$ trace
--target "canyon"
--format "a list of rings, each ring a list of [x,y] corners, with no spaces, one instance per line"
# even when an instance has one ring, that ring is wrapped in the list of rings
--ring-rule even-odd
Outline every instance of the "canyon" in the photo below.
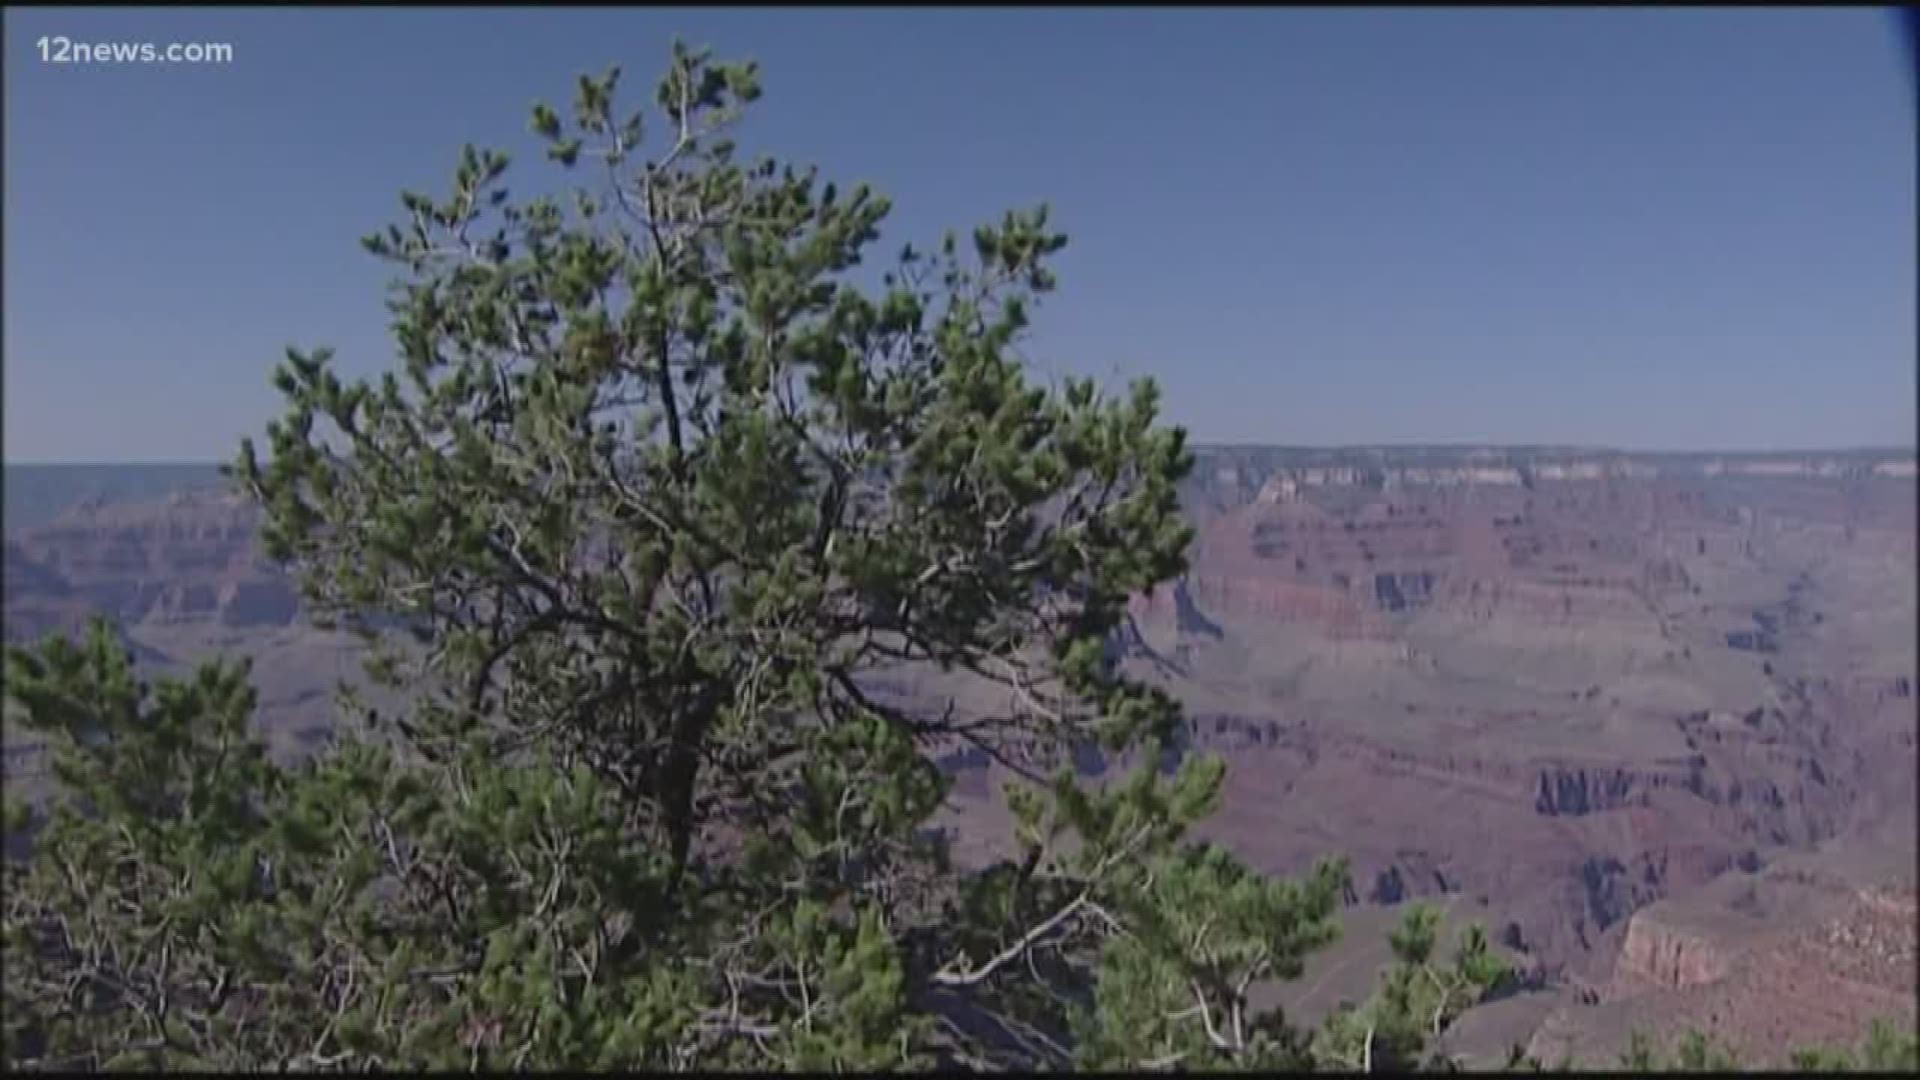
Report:
[[[1305,1013],[1361,993],[1380,961],[1374,928],[1409,901],[1435,900],[1455,919],[1481,921],[1523,976],[1448,1036],[1465,1061],[1496,1062],[1513,1043],[1542,1054],[1610,1055],[1634,1029],[1660,1036],[1690,1024],[1725,1031],[1762,1058],[1803,1042],[1844,1038],[1874,1015],[1914,1021],[1916,493],[1913,453],[1643,454],[1556,448],[1200,448],[1182,502],[1197,534],[1186,574],[1134,602],[1111,658],[1176,693],[1188,711],[1178,751],[1223,753],[1230,766],[1224,805],[1202,830],[1266,871],[1298,873],[1324,853],[1352,862],[1348,939],[1280,994]],[[324,741],[334,722],[333,686],[357,671],[353,643],[309,624],[289,581],[256,550],[254,515],[202,467],[9,467],[5,548],[5,630],[11,642],[74,629],[92,612],[108,614],[143,665],[171,671],[217,652],[250,657],[269,745],[292,756]],[[958,753],[945,762],[957,780],[948,819],[964,858],[991,859],[1005,830],[997,765]],[[7,730],[7,781],[29,791],[45,784],[39,747]],[[889,689],[930,705],[983,692],[926,672]],[[1096,778],[1118,766],[1089,751],[1079,767]]]

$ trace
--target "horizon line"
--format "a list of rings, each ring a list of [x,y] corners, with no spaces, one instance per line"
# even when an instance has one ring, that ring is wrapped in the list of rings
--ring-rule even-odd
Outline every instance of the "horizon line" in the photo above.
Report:
[[[1331,444],[1280,443],[1230,440],[1189,440],[1186,445],[1192,450],[1256,450],[1298,452],[1351,453],[1374,451],[1540,451],[1567,453],[1654,456],[1781,456],[1890,454],[1911,456],[1920,455],[1920,445],[1872,445],[1766,448],[1704,448],[1700,449],[1632,448],[1594,444],[1568,444],[1509,442],[1386,442]],[[125,458],[119,459],[0,459],[4,467],[61,468],[113,467],[219,467],[232,463],[227,459],[158,458]]]

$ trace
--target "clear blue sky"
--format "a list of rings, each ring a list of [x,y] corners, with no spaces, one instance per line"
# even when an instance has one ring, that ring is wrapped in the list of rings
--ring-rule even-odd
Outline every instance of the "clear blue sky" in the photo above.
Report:
[[[473,10],[8,10],[5,22],[5,456],[9,460],[223,459],[275,411],[267,375],[286,344],[334,344],[353,371],[387,364],[382,267],[356,241],[393,218],[401,187],[443,190],[462,141],[498,146],[539,167],[524,118],[536,97],[567,105],[574,74],[618,61],[649,90],[673,33],[763,62],[768,91],[742,142],[878,185],[898,206],[886,249],[1045,199],[1074,239],[1031,351],[1057,371],[1158,376],[1172,417],[1202,440],[1287,443],[1538,442],[1685,449],[1912,444],[1915,425],[1915,121],[1913,93],[1891,15],[1879,10],[622,11]],[[201,68],[41,64],[40,36],[232,43],[235,63]]]

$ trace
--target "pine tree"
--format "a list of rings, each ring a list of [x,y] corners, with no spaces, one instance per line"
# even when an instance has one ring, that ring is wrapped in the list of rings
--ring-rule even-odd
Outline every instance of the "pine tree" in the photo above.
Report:
[[[1382,975],[1380,987],[1366,1002],[1336,1010],[1315,1036],[1314,1058],[1338,1067],[1360,1071],[1404,1071],[1449,1065],[1446,1058],[1428,1053],[1433,1044],[1460,1015],[1500,987],[1510,968],[1491,947],[1482,927],[1472,924],[1463,930],[1447,963],[1436,963],[1441,914],[1437,907],[1424,903],[1412,905],[1388,938],[1395,962]]]
[[[1056,284],[1048,262],[1065,244],[1042,206],[865,271],[889,203],[766,158],[742,164],[730,133],[759,91],[758,71],[676,45],[649,112],[616,109],[619,70],[580,80],[570,118],[536,105],[532,121],[572,198],[513,199],[504,154],[466,148],[447,196],[403,194],[404,220],[364,243],[399,271],[391,303],[399,365],[371,380],[343,379],[327,351],[291,351],[274,376],[287,408],[230,471],[263,512],[266,548],[293,570],[315,618],[366,638],[372,676],[410,702],[398,716],[361,709],[332,748],[299,767],[272,763],[249,733],[245,670],[216,663],[188,682],[142,687],[106,635],[9,655],[10,709],[61,744],[68,793],[10,888],[7,956],[32,957],[9,1003],[9,1060],[78,1066],[563,1068],[1275,1065],[1304,1061],[1306,1038],[1247,1000],[1254,983],[1291,977],[1332,935],[1345,869],[1332,862],[1300,881],[1270,880],[1184,834],[1218,799],[1221,763],[1194,756],[1169,776],[1157,763],[1181,716],[1173,699],[1114,664],[1108,650],[1130,596],[1180,574],[1189,538],[1174,491],[1193,463],[1180,431],[1160,425],[1151,382],[1111,399],[1086,380],[1035,386],[1017,355],[1031,313]],[[1008,779],[1015,857],[979,869],[957,866],[937,820],[951,783],[936,763],[955,749],[985,754]],[[930,708],[885,691],[901,670],[932,670],[988,688]],[[1092,742],[1131,767],[1114,783],[1076,781],[1070,753]]]

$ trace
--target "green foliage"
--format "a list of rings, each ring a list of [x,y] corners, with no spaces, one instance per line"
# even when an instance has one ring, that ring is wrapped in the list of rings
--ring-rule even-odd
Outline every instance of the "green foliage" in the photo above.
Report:
[[[1776,1066],[1803,1072],[1886,1072],[1912,1075],[1920,1066],[1920,1037],[1911,1027],[1903,1029],[1884,1019],[1875,1019],[1857,1050],[1843,1047],[1812,1047],[1796,1050]],[[1643,1031],[1630,1032],[1628,1046],[1613,1061],[1614,1068],[1632,1072],[1733,1072],[1746,1067],[1734,1050],[1709,1034],[1694,1029],[1683,1032],[1665,1051]],[[1506,1064],[1509,1070],[1545,1071],[1541,1062],[1516,1045]],[[1556,1067],[1561,1072],[1575,1067],[1571,1057],[1562,1059]]]
[[[53,738],[67,800],[55,807],[30,863],[8,865],[9,1055],[70,1067],[187,1066],[219,1068],[314,1067],[353,1061],[447,1067],[535,1062],[586,1067],[602,1061],[652,1061],[615,1018],[671,1018],[679,1011],[672,971],[630,962],[632,932],[610,920],[609,897],[637,897],[658,886],[662,863],[613,828],[607,789],[588,771],[529,761],[510,768],[473,758],[448,771],[404,767],[387,749],[351,742],[298,770],[273,765],[246,728],[252,702],[239,668],[211,664],[190,681],[140,687],[105,626],[97,625],[79,650],[55,638],[39,653],[11,652],[7,686],[21,722]]]
[[[1807,1048],[1794,1052],[1789,1063],[1801,1071],[1844,1072],[1862,1071],[1913,1074],[1920,1071],[1920,1032],[1910,1026],[1904,1029],[1885,1019],[1875,1019],[1857,1050],[1841,1047]]]
[[[1332,941],[1337,933],[1332,921],[1346,876],[1343,865],[1327,862],[1306,882],[1278,881],[1250,872],[1217,847],[1203,846],[1186,849],[1139,870],[1138,884],[1123,907],[1128,932],[1110,940],[1101,954],[1091,1010],[1081,1016],[1078,1064],[1100,1069],[1156,1067],[1207,1068],[1302,1068],[1311,1064],[1303,1037],[1288,1028],[1279,1010],[1255,1010],[1248,995],[1256,980],[1297,978],[1306,954]]]
[[[1737,1068],[1737,1057],[1730,1048],[1717,1045],[1713,1037],[1697,1032],[1689,1032],[1680,1042],[1675,1055],[1675,1064],[1680,1071],[1729,1071]]]
[[[214,664],[186,681],[142,686],[107,634],[9,654],[9,716],[56,739],[64,792],[29,860],[8,867],[9,1061],[71,1067],[341,1068],[846,1068],[1293,1063],[1307,1040],[1247,1004],[1251,985],[1297,975],[1304,955],[1330,940],[1344,869],[1332,863],[1303,882],[1270,881],[1185,834],[1218,800],[1221,763],[1197,758],[1169,777],[1151,767],[1180,719],[1175,702],[1108,659],[1127,598],[1181,573],[1189,538],[1174,491],[1192,465],[1181,431],[1161,427],[1150,382],[1112,399],[1081,379],[1050,389],[1028,383],[1018,349],[1064,244],[1043,207],[1013,214],[862,278],[890,204],[782,162],[741,160],[729,131],[759,92],[758,71],[676,45],[648,110],[618,110],[619,70],[581,79],[570,114],[536,105],[531,123],[572,197],[515,200],[503,153],[466,147],[447,194],[402,194],[403,219],[364,243],[399,272],[390,303],[399,364],[371,381],[342,378],[327,351],[291,351],[274,376],[286,410],[229,470],[263,512],[266,548],[294,572],[317,619],[364,635],[371,677],[408,695],[402,716],[364,715],[335,746],[298,767],[272,761],[250,733],[245,669]],[[985,753],[1009,781],[1016,857],[983,867],[957,867],[936,820],[950,785],[937,760],[957,748]],[[984,687],[920,709],[881,691],[912,666]],[[1089,742],[1141,766],[1112,784],[1082,786],[1064,766]]]
[[[1657,1055],[1651,1042],[1643,1032],[1635,1031],[1630,1036],[1628,1048],[1621,1053],[1618,1064],[1623,1069],[1633,1071],[1650,1071],[1657,1068]]]
[[[1489,995],[1507,977],[1509,966],[1491,947],[1482,927],[1475,924],[1464,929],[1446,963],[1435,962],[1442,913],[1430,904],[1414,904],[1388,938],[1396,962],[1383,975],[1379,988],[1366,1002],[1336,1010],[1317,1035],[1313,1050],[1319,1059],[1344,1068],[1371,1071],[1376,1069],[1405,1070],[1446,1063],[1428,1053],[1430,1046],[1460,1014]]]

